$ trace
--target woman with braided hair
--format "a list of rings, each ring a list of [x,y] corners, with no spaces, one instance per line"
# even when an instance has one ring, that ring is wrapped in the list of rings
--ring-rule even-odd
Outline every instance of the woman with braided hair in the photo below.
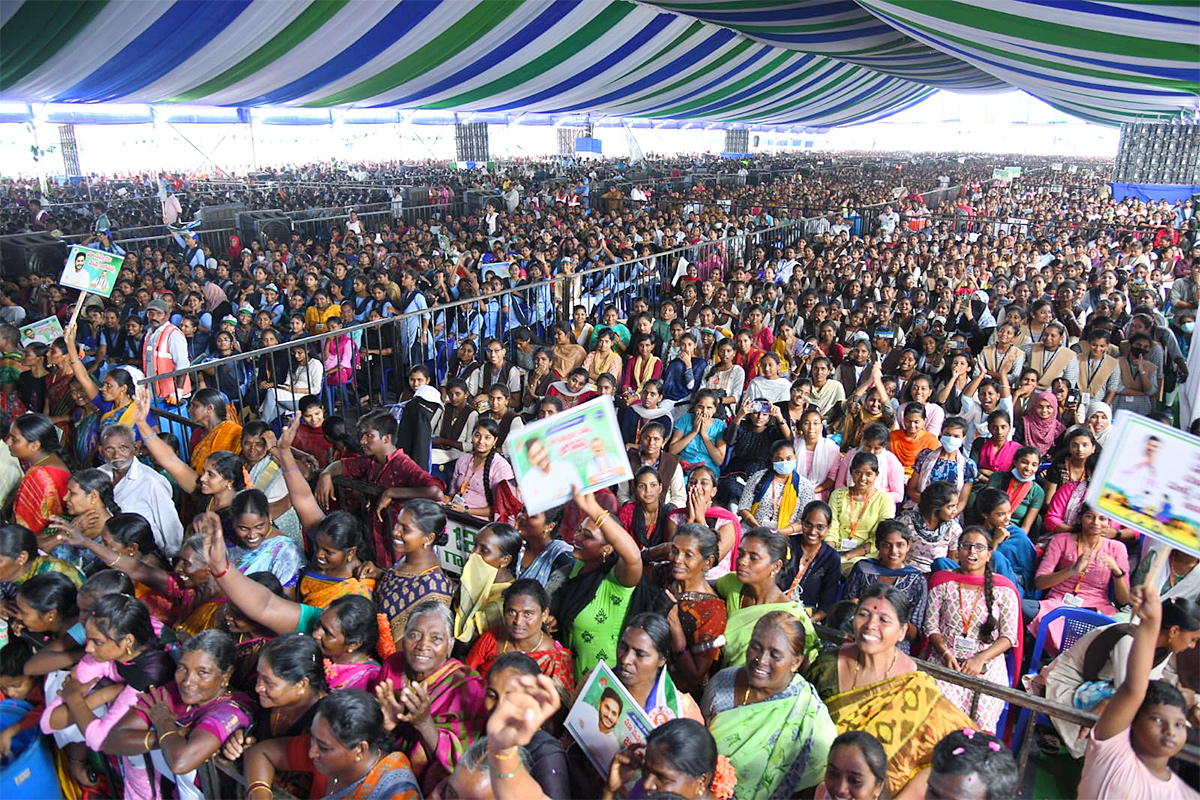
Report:
[[[508,461],[496,451],[499,429],[498,422],[485,416],[477,421],[472,438],[472,452],[458,458],[450,485],[449,503],[451,508],[459,512],[490,519],[494,517],[493,496],[494,491],[502,482],[516,479]]]
[[[1016,663],[1021,664],[1021,626],[1020,595],[1010,580],[994,573],[991,558],[993,546],[992,534],[985,527],[971,526],[961,535],[959,548],[961,568],[937,572],[930,579],[930,590],[924,627],[932,657],[948,668],[1004,686],[1012,685],[1003,654],[1016,647]],[[938,680],[942,693],[988,732],[995,732],[1004,705],[1003,700]]]

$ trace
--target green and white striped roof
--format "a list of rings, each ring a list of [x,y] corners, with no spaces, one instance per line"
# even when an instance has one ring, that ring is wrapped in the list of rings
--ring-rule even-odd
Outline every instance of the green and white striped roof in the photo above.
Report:
[[[8,0],[0,1],[0,100],[17,102],[186,104],[190,106],[424,109],[509,115],[535,114],[716,121],[723,124],[840,125],[871,121],[911,106],[939,88],[982,92],[1018,87],[1073,115],[1110,123],[1150,118],[1194,118],[1200,105],[1200,3],[1186,1],[1013,0],[668,0],[636,3],[614,0]]]

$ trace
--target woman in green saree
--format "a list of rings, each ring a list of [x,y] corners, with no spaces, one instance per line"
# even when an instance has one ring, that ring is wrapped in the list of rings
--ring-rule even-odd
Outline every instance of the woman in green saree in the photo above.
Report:
[[[861,730],[873,735],[883,746],[888,757],[887,779],[889,795],[896,800],[923,799],[935,744],[953,730],[979,726],[943,696],[931,676],[918,670],[915,662],[897,647],[905,634],[909,619],[909,603],[904,593],[887,584],[877,583],[862,591],[853,624],[855,641],[836,650],[826,650],[818,657],[806,675],[824,702],[838,731]]]
[[[777,583],[783,565],[790,562],[788,538],[765,528],[753,528],[744,532],[738,555],[735,572],[722,577],[716,582],[716,592],[726,601],[727,617],[725,633],[726,643],[722,655],[722,667],[744,666],[748,646],[756,624],[765,615],[775,611],[783,611],[799,619],[806,633],[802,665],[807,666],[817,654],[818,641],[812,621],[803,605],[787,597]]]
[[[815,690],[796,672],[804,662],[809,630],[799,619],[785,611],[772,611],[761,617],[754,626],[747,651],[746,666],[724,669],[711,679],[701,704],[719,753],[730,759],[740,779],[734,791],[734,800],[762,800],[791,797],[802,790],[811,789],[823,780],[829,748],[838,731]]]

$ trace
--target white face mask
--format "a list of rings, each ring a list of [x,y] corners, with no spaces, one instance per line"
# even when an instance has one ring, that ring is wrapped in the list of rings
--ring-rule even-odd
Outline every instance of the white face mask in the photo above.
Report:
[[[954,453],[960,450],[965,440],[961,437],[947,435],[943,435],[938,439],[941,445],[944,450],[949,453]]]

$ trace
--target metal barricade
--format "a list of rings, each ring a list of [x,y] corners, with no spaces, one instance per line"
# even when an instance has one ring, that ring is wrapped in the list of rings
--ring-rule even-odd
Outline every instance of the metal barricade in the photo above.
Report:
[[[167,379],[189,378],[193,387],[206,384],[221,389],[239,410],[260,406],[264,393],[252,382],[258,366],[273,358],[291,367],[293,351],[302,347],[310,358],[323,358],[324,349],[333,337],[349,336],[357,342],[360,356],[389,341],[394,344],[392,356],[362,358],[354,379],[342,388],[323,387],[327,408],[339,403],[350,417],[356,417],[359,403],[379,391],[383,403],[399,392],[403,369],[408,365],[399,353],[412,347],[423,321],[429,332],[421,361],[441,377],[447,373],[457,342],[464,338],[499,339],[513,352],[515,345],[509,334],[518,326],[532,329],[536,338],[546,340],[556,320],[569,319],[575,305],[582,305],[590,312],[612,305],[625,317],[639,297],[653,308],[667,286],[673,284],[681,257],[688,263],[702,263],[708,275],[726,278],[739,257],[756,246],[782,247],[799,242],[803,235],[803,220],[665,251],[655,255],[603,265],[496,292],[487,292],[385,319],[357,324],[333,333],[323,333],[266,348],[208,361],[140,381],[143,386]],[[184,398],[176,395],[177,403],[181,408]]]

